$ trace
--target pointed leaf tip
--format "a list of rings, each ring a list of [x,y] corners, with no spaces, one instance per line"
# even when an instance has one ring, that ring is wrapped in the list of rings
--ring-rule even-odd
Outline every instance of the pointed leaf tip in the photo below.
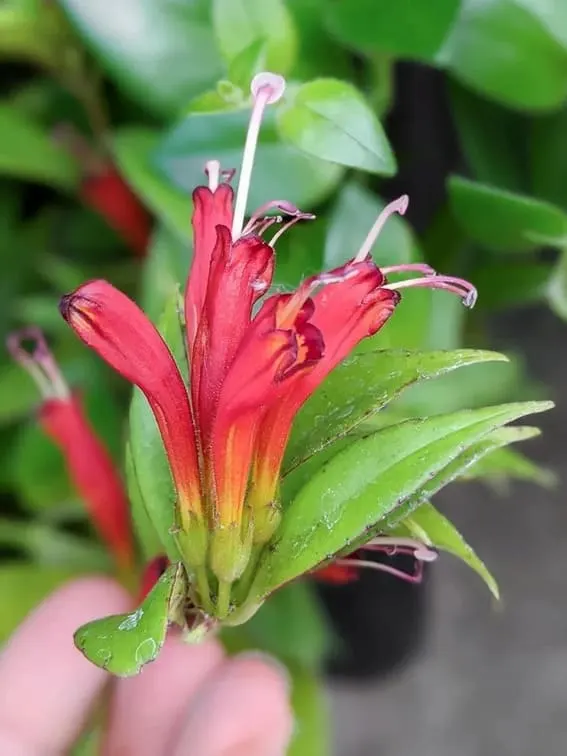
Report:
[[[169,622],[175,619],[177,608],[187,593],[187,579],[183,565],[179,563],[169,567],[139,607],[130,613],[115,615],[92,621],[79,628],[74,635],[75,645],[92,664],[121,677],[128,677],[138,674],[143,666],[157,658],[165,640]]]

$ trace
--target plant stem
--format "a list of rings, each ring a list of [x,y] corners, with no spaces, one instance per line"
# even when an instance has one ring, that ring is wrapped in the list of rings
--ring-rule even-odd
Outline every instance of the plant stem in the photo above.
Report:
[[[196,568],[195,573],[197,590],[198,590],[200,600],[203,607],[207,613],[213,615],[214,613],[214,609],[211,601],[208,577],[206,567],[202,565]]]
[[[229,614],[232,583],[223,580],[219,580],[218,587],[218,591],[216,605],[216,615],[220,618],[224,618]]]

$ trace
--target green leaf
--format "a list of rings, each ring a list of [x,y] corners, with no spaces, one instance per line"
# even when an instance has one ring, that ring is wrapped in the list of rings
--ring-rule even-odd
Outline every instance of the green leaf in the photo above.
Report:
[[[497,428],[527,414],[543,411],[553,406],[551,402],[526,402],[460,412],[423,419],[410,420],[384,429],[359,441],[329,461],[302,489],[288,508],[270,550],[266,552],[260,564],[253,592],[258,598],[265,596],[279,586],[312,569],[346,547],[367,530],[374,527],[393,510],[401,505],[460,454]]]
[[[86,538],[61,531],[50,525],[28,520],[13,520],[6,518],[0,518],[0,545],[21,549],[30,560],[48,569],[58,568],[76,572],[110,572],[113,566],[106,550]]]
[[[160,538],[148,513],[148,507],[142,495],[139,481],[133,461],[130,443],[126,445],[125,466],[125,473],[131,514],[131,518],[136,536],[136,542],[139,544],[142,556],[145,562],[163,553],[164,549]]]
[[[450,92],[453,118],[458,131],[462,150],[476,180],[515,192],[521,192],[526,189],[525,160],[523,156],[525,151],[526,131],[525,120],[522,116],[481,97],[455,82],[450,85]]]
[[[415,353],[404,351],[380,350],[350,357],[338,366],[325,380],[321,386],[301,409],[294,423],[284,462],[284,475],[310,456],[338,438],[345,435],[360,423],[373,415],[413,384],[434,378],[461,367],[481,362],[507,360],[504,356],[494,352],[467,350],[448,352]]]
[[[54,444],[43,432],[36,423],[24,425],[19,432],[13,447],[12,462],[12,482],[24,504],[32,510],[40,511],[71,499],[73,494],[62,454]]]
[[[183,290],[185,281],[188,275],[190,259],[190,244],[182,241],[165,227],[158,227],[153,237],[146,259],[142,276],[142,289],[141,302],[144,310],[150,319],[155,321],[160,315],[175,292]]]
[[[485,459],[507,444],[516,443],[530,438],[539,433],[537,428],[517,426],[499,428],[473,444],[429,480],[401,505],[395,509],[386,516],[379,527],[371,529],[360,542],[367,541],[369,536],[392,529],[404,523],[408,517],[425,502],[430,499],[439,491],[453,481],[466,479],[468,472]]]
[[[266,51],[265,68],[283,74],[288,73],[294,63],[297,51],[297,38],[293,19],[282,0],[213,0],[213,27],[218,47],[229,64],[245,50],[256,43],[264,46]]]
[[[342,42],[359,50],[366,51],[379,50],[400,57],[430,60],[438,50],[455,18],[459,5],[459,0],[430,0],[426,3],[417,3],[412,0],[399,0],[394,4],[381,0],[333,0],[328,6],[326,24],[333,34]]]
[[[168,116],[178,113],[190,99],[213,85],[222,73],[221,61],[215,45],[210,21],[208,4],[200,0],[123,0],[118,4],[112,0],[98,0],[94,3],[77,0],[61,0],[62,5],[86,43],[99,62],[122,89],[142,105],[158,114]]]
[[[184,601],[187,590],[187,578],[181,563],[170,566],[161,577],[138,609],[130,613],[111,616],[87,623],[77,630],[74,636],[75,644],[88,660],[97,666],[121,677],[128,677],[138,674],[142,667],[157,658],[165,640],[169,622],[176,620],[180,604]]]
[[[545,262],[531,262],[524,259],[506,263],[492,263],[480,266],[475,269],[471,277],[480,294],[478,303],[483,311],[498,310],[542,301],[545,297],[553,271],[553,265]]]
[[[138,497],[145,506],[150,521],[159,537],[164,549],[171,561],[178,561],[180,557],[172,532],[175,528],[175,516],[176,494],[164,446],[153,414],[143,394],[135,387],[130,407],[129,420],[130,425],[129,440],[128,489],[134,493],[138,492]],[[183,346],[183,338],[178,309],[178,291],[170,299],[157,327],[169,346],[182,373],[186,374],[187,369]]]
[[[44,66],[56,66],[61,64],[60,54],[62,45],[69,44],[69,28],[61,11],[56,3],[46,3],[42,0],[3,0],[0,10],[0,57],[8,59],[26,60]]]
[[[37,387],[31,378],[19,365],[8,363],[0,366],[0,424],[6,425],[24,417],[40,404]]]
[[[560,2],[546,3],[539,0],[462,0],[459,14],[443,47],[436,60],[448,68],[455,77],[466,85],[512,108],[540,110],[556,107],[567,97],[567,47],[564,39],[560,39],[555,30],[566,28],[566,6]]]
[[[2,137],[0,144],[0,175],[37,182],[66,191],[74,191],[78,181],[78,167],[68,154],[40,127],[21,111],[15,107],[7,104],[0,104],[0,130]]]
[[[122,173],[133,189],[167,226],[183,240],[189,239],[191,234],[190,221],[191,203],[190,194],[181,191],[165,181],[163,177],[152,168],[151,156],[159,140],[158,133],[148,129],[139,128],[124,128],[114,134],[112,145],[114,156]]]
[[[0,601],[2,608],[0,615],[0,642],[4,642],[35,606],[54,590],[67,580],[73,577],[73,573],[69,570],[41,567],[21,562],[10,562],[3,564],[0,568]]]
[[[448,186],[451,207],[458,221],[471,238],[490,249],[499,250],[530,251],[542,245],[564,246],[567,242],[567,216],[561,210],[546,202],[467,180],[460,177],[454,176],[449,179]]]
[[[292,686],[291,693],[291,702],[294,713],[294,730],[287,756],[327,756],[330,751],[329,734],[331,730],[324,691],[317,677],[307,670],[293,665],[290,669]]]
[[[411,516],[404,521],[403,526],[397,530],[422,541],[429,545],[447,552],[461,559],[479,575],[484,581],[494,597],[498,600],[500,596],[498,586],[494,578],[485,565],[463,538],[454,525],[429,503],[424,503]]]
[[[565,179],[567,172],[567,150],[565,142],[565,135],[567,131],[567,106],[557,112],[531,119],[529,125],[529,139],[528,144],[533,194],[539,197],[557,205],[567,211],[567,183]]]
[[[315,80],[302,85],[295,90],[284,106],[278,109],[278,131],[283,139],[304,152],[316,158],[386,176],[392,176],[397,170],[395,158],[381,124],[370,108],[363,96],[355,87],[344,81],[329,78]]]
[[[567,321],[567,250],[562,252],[555,266],[555,268],[550,278],[547,289],[547,296],[550,306],[557,315]]]
[[[518,480],[531,482],[547,488],[553,488],[557,483],[557,477],[554,472],[537,464],[521,453],[509,448],[497,448],[490,453],[478,460],[475,464],[468,468],[463,476],[463,480],[474,480],[478,479],[486,481],[500,487],[511,480]],[[514,428],[513,430],[525,432],[522,439],[535,437],[540,433],[539,429],[528,427],[524,428]]]
[[[354,66],[352,57],[347,50],[333,39],[321,27],[321,20],[328,7],[328,0],[286,0],[286,4],[294,18],[299,38],[299,53],[292,74],[294,81],[306,81],[319,76],[331,76],[343,79],[354,78]]]
[[[224,168],[235,168],[240,166],[249,116],[248,109],[212,113],[193,113],[179,123],[164,137],[155,153],[155,165],[176,186],[186,192],[190,192],[204,181],[203,167],[206,161],[212,158],[218,159]],[[281,142],[276,131],[274,111],[269,109],[262,124],[248,206],[251,212],[270,199],[283,197],[304,209],[313,206],[330,194],[342,176],[342,169],[336,165],[307,156]]]

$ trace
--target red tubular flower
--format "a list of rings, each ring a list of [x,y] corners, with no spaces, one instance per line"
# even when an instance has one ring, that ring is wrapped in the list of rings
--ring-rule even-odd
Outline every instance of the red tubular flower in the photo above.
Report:
[[[279,522],[277,496],[281,462],[294,417],[307,398],[361,340],[377,332],[386,323],[400,301],[400,290],[414,285],[453,291],[469,306],[474,303],[475,287],[460,279],[438,275],[425,264],[402,265],[379,270],[369,253],[384,223],[393,212],[405,213],[407,196],[390,204],[380,215],[358,253],[341,267],[307,280],[293,293],[270,295],[253,314],[255,306],[271,285],[274,262],[274,246],[281,233],[299,220],[312,218],[283,199],[267,203],[245,223],[244,218],[253,161],[263,110],[282,96],[285,82],[274,74],[259,74],[251,84],[254,101],[234,205],[229,182],[233,172],[222,172],[218,161],[207,162],[208,186],[196,188],[193,197],[194,256],[185,294],[187,351],[191,359],[191,389],[188,393],[168,348],[138,307],[110,285],[101,281],[87,283],[63,299],[61,311],[79,337],[145,393],[158,422],[178,493],[180,512],[189,509],[206,523],[212,533],[208,548],[209,563],[218,579],[216,610],[219,617],[229,611],[230,584],[242,575],[253,543],[264,544],[270,539]],[[389,284],[388,273],[415,272],[420,277]],[[289,218],[268,243],[261,238],[272,225],[283,222],[283,215]],[[181,518],[182,528],[190,528],[192,523]],[[265,215],[273,208],[282,215]]]
[[[84,203],[98,212],[117,233],[123,238],[126,243],[138,256],[142,257],[146,254],[152,227],[152,220],[149,213],[136,195],[118,172],[114,166],[107,164],[85,178],[80,185],[79,193]]]
[[[8,348],[15,359],[27,369],[38,384],[45,398],[39,410],[39,422],[44,431],[62,451],[73,484],[83,500],[91,520],[121,569],[131,569],[134,562],[134,553],[130,525],[128,502],[120,479],[109,455],[88,421],[79,398],[71,394],[62,377],[39,329],[29,328],[11,336],[8,341]],[[33,342],[33,349],[29,352],[22,346],[25,341]]]

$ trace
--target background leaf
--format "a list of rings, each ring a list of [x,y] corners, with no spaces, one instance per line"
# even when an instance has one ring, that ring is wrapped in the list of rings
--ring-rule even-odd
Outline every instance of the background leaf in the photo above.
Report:
[[[60,0],[82,37],[102,65],[126,93],[157,114],[168,116],[180,112],[192,97],[209,87],[218,79],[222,71],[220,57],[215,46],[209,15],[208,3],[197,0],[122,0],[118,5],[112,0],[97,0],[96,4],[78,0]]]
[[[396,171],[396,160],[380,123],[360,92],[350,84],[334,79],[319,79],[300,86],[278,111],[278,131],[283,139],[309,155],[328,161],[387,176],[393,175]]]

